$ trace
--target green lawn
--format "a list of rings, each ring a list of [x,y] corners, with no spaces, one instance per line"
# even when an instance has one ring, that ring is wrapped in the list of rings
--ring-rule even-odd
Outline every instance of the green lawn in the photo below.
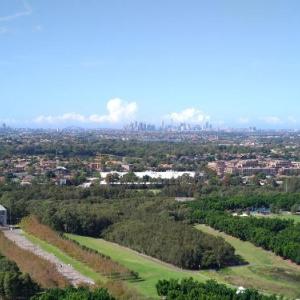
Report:
[[[294,220],[295,223],[300,223],[300,215],[286,214],[271,214],[271,217],[277,218],[284,219]]]
[[[288,220],[294,220],[295,223],[300,223],[300,215],[291,214],[286,212],[284,212],[282,213],[276,214],[274,213],[266,215],[257,214],[253,215],[258,218],[276,218]]]
[[[107,279],[100,274],[94,271],[83,263],[73,258],[66,254],[56,247],[44,241],[39,239],[34,236],[27,233],[23,231],[23,235],[29,240],[33,243],[37,245],[46,252],[54,254],[57,258],[63,262],[63,263],[72,265],[74,269],[75,269],[83,275],[84,275],[92,279],[96,282],[105,282]]]
[[[96,239],[94,238],[68,234],[67,236],[83,245],[109,256],[114,260],[125,266],[131,270],[138,272],[143,281],[129,282],[129,285],[134,286],[140,293],[154,298],[158,298],[155,287],[155,285],[159,279],[167,279],[174,278],[179,279],[187,277],[192,277],[200,281],[205,281],[210,278],[200,272],[184,271],[179,269],[141,255],[129,249],[101,239]]]
[[[227,268],[219,272],[213,272],[207,271],[203,273],[218,280],[224,280],[229,283],[237,285],[241,285],[247,287],[252,287],[270,293],[282,294],[291,297],[300,297],[300,267],[288,261],[282,259],[271,252],[263,250],[264,249],[255,246],[249,242],[245,242],[221,232],[217,231],[212,228],[205,225],[197,225],[196,228],[200,230],[216,236],[221,236],[235,248],[237,254],[241,255],[250,264],[245,266]]]

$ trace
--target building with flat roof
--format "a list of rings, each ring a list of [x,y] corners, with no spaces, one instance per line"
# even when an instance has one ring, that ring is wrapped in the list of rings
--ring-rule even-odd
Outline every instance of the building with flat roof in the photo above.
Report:
[[[1,205],[0,206],[0,226],[6,226],[7,224],[7,211],[5,207]]]
[[[193,178],[194,178],[196,173],[193,171],[180,171],[169,170],[165,171],[150,171],[134,172],[134,174],[139,178],[143,180],[144,176],[148,176],[153,179],[176,179],[184,175],[188,175]],[[101,178],[105,178],[109,174],[117,174],[121,177],[129,173],[127,172],[123,172],[112,171],[108,172],[100,172],[100,174]]]

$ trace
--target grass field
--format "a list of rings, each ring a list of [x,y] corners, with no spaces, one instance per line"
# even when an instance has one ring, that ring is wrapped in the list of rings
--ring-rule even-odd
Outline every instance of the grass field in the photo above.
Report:
[[[288,220],[292,220],[296,223],[300,223],[300,215],[297,215],[284,212],[285,213],[276,214],[271,213],[273,214],[264,215],[256,214],[253,216],[260,218],[276,218]]]
[[[215,230],[205,225],[197,225],[196,228],[200,230],[214,235],[223,237],[228,242],[236,249],[236,253],[240,255],[249,262],[249,265],[238,267],[227,268],[218,272],[204,271],[205,274],[218,280],[222,280],[235,285],[241,285],[247,287],[252,287],[270,293],[276,293],[291,297],[300,297],[300,267],[288,261],[282,259],[271,252],[259,248],[248,242],[245,242],[221,232]]]
[[[37,245],[46,252],[54,254],[57,258],[61,260],[63,263],[72,265],[74,269],[75,269],[82,274],[92,279],[96,282],[105,282],[108,280],[100,274],[94,271],[90,268],[84,264],[69,256],[56,247],[27,233],[23,231],[23,235],[29,240],[33,243]]]
[[[294,220],[295,223],[300,223],[300,215],[286,214],[271,214],[271,217],[283,219]]]
[[[139,254],[129,249],[104,240],[68,234],[67,236],[88,247],[109,256],[114,260],[125,266],[131,270],[138,272],[142,280],[135,282],[129,282],[128,284],[136,288],[140,293],[154,298],[158,298],[155,287],[155,285],[159,279],[167,279],[174,278],[179,279],[187,277],[192,277],[200,281],[205,281],[209,279],[206,275],[196,272],[181,270],[177,268],[160,262]]]
[[[259,248],[248,242],[241,241],[233,237],[217,231],[205,225],[197,225],[196,228],[200,230],[217,236],[221,236],[234,246],[237,253],[250,263],[244,266],[226,268],[220,271],[209,271],[211,270],[196,272],[183,270],[164,263],[140,254],[132,250],[101,239],[68,234],[67,236],[83,245],[109,256],[113,259],[131,270],[139,273],[141,280],[132,282],[127,281],[128,285],[133,287],[146,296],[158,299],[156,292],[155,285],[159,279],[181,278],[192,277],[199,281],[205,281],[209,279],[215,279],[219,282],[227,283],[238,286],[252,287],[268,293],[275,293],[284,295],[293,298],[300,297],[300,267],[282,259],[272,253]],[[106,281],[103,277],[86,266],[70,257],[55,247],[30,235],[24,233],[28,238],[46,251],[54,254],[65,263],[70,263],[77,270],[83,274],[95,280]]]

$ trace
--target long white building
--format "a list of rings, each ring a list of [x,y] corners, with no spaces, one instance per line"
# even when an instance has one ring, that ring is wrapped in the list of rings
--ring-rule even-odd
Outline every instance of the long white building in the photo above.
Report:
[[[144,176],[148,176],[154,179],[170,179],[174,178],[175,179],[184,175],[185,174],[190,176],[191,177],[195,177],[195,172],[193,171],[176,171],[171,170],[167,171],[160,171],[162,172],[152,171],[134,172],[134,173],[138,178],[142,179]],[[100,172],[100,175],[102,179],[105,179],[108,174],[118,174],[121,178],[124,174],[125,175],[129,172],[122,172],[113,171],[109,172]]]

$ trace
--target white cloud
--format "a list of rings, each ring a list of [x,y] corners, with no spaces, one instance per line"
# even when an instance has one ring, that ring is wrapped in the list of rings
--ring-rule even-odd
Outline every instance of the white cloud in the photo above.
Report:
[[[32,14],[32,10],[31,6],[26,2],[28,1],[22,0],[23,8],[23,10],[10,15],[2,16],[0,16],[0,22],[4,22],[13,20],[19,18],[19,17],[28,16]]]
[[[170,119],[175,122],[181,122],[198,123],[202,123],[210,120],[210,116],[205,114],[204,112],[195,108],[187,108],[180,112],[173,112],[168,115],[167,116],[168,119]]]
[[[49,116],[42,115],[38,116],[33,120],[37,123],[58,123],[72,121],[81,122],[85,122],[86,118],[83,115],[72,112],[70,113],[66,113],[62,115],[55,116],[47,115]]]
[[[275,116],[265,116],[267,117],[263,117],[262,120],[263,121],[268,124],[276,125],[277,124],[281,124],[282,122],[282,121],[279,117]]]
[[[113,98],[108,101],[106,106],[107,110],[107,114],[102,115],[94,114],[87,116],[77,113],[71,112],[56,116],[48,115],[41,115],[35,118],[34,121],[36,123],[48,123],[52,124],[59,123],[75,122],[86,123],[119,123],[133,118],[137,111],[137,106],[136,102],[132,102],[128,103],[118,98]]]

